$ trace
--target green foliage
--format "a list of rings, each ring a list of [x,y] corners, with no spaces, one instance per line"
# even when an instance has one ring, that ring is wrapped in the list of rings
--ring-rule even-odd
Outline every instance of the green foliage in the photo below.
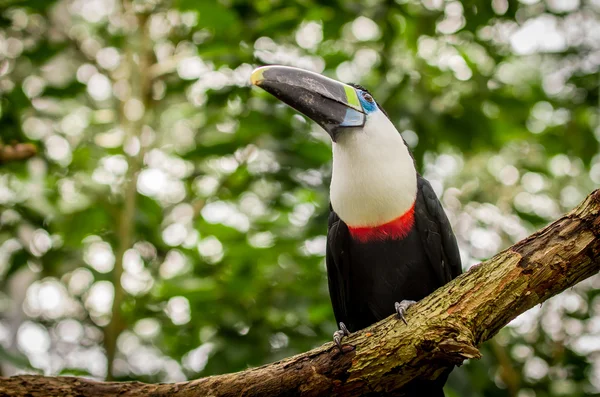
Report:
[[[328,297],[323,259],[331,156],[329,138],[312,123],[248,84],[249,75],[254,66],[273,63],[294,65],[367,86],[412,147],[419,169],[435,186],[455,227],[466,267],[488,257],[566,211],[600,183],[599,126],[599,40],[590,31],[600,29],[598,2],[416,1],[206,0],[146,1],[0,1],[0,143],[34,142],[41,154],[21,164],[2,165],[0,173],[0,355],[16,369],[107,377],[104,345],[115,328],[119,333],[112,375],[119,380],[172,381],[240,370],[304,351],[329,340],[335,325]],[[483,349],[484,358],[453,372],[448,388],[448,396],[587,396],[599,394],[597,277],[518,319]],[[127,199],[134,199],[132,246],[122,247]],[[122,295],[113,309],[114,268],[123,265]],[[116,328],[107,327],[116,310],[122,314]]]

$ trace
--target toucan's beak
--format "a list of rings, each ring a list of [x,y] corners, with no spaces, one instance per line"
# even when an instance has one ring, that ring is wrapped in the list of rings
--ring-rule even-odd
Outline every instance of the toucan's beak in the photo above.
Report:
[[[341,129],[348,127],[363,127],[366,117],[355,88],[351,86],[312,72],[296,68],[283,66],[264,66],[254,70],[251,76],[251,83],[260,87],[288,105],[315,121],[326,130],[334,142]]]

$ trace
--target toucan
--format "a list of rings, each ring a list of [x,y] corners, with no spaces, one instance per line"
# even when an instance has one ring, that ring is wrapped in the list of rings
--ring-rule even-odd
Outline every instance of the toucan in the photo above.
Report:
[[[395,313],[406,323],[405,313],[409,307],[462,273],[459,249],[449,221],[430,183],[417,172],[414,160],[405,141],[386,113],[365,88],[354,84],[345,84],[316,73],[292,67],[272,65],[260,67],[251,74],[251,84],[258,86],[317,123],[328,133],[332,141],[333,163],[330,190],[330,209],[327,234],[326,261],[329,289],[334,315],[340,327],[332,337],[342,352],[342,338],[350,333],[364,328]],[[414,380],[393,395],[428,397],[444,396],[443,388],[451,368],[434,380]]]

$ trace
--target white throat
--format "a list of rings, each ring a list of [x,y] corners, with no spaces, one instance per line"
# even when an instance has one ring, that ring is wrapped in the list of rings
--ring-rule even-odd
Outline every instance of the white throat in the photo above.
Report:
[[[333,209],[346,224],[352,227],[372,227],[382,225],[402,215],[413,206],[417,191],[417,176],[411,156],[398,131],[384,114],[379,110],[370,114],[363,128],[344,131],[339,134],[337,142],[333,142],[333,165],[330,198]]]

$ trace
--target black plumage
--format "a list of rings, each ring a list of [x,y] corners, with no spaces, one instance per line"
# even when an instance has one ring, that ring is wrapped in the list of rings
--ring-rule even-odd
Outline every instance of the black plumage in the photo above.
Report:
[[[361,242],[353,240],[347,226],[331,208],[329,217],[328,238],[326,259],[330,294],[334,312],[337,322],[343,322],[351,332],[364,328],[394,313],[394,303],[404,300],[420,300],[461,273],[461,263],[457,242],[447,217],[435,193],[427,180],[418,174],[417,179],[417,195],[415,201],[414,225],[406,237],[399,240],[384,240]],[[412,396],[443,396],[442,388],[449,371],[434,382],[412,382],[403,391],[403,395]]]

